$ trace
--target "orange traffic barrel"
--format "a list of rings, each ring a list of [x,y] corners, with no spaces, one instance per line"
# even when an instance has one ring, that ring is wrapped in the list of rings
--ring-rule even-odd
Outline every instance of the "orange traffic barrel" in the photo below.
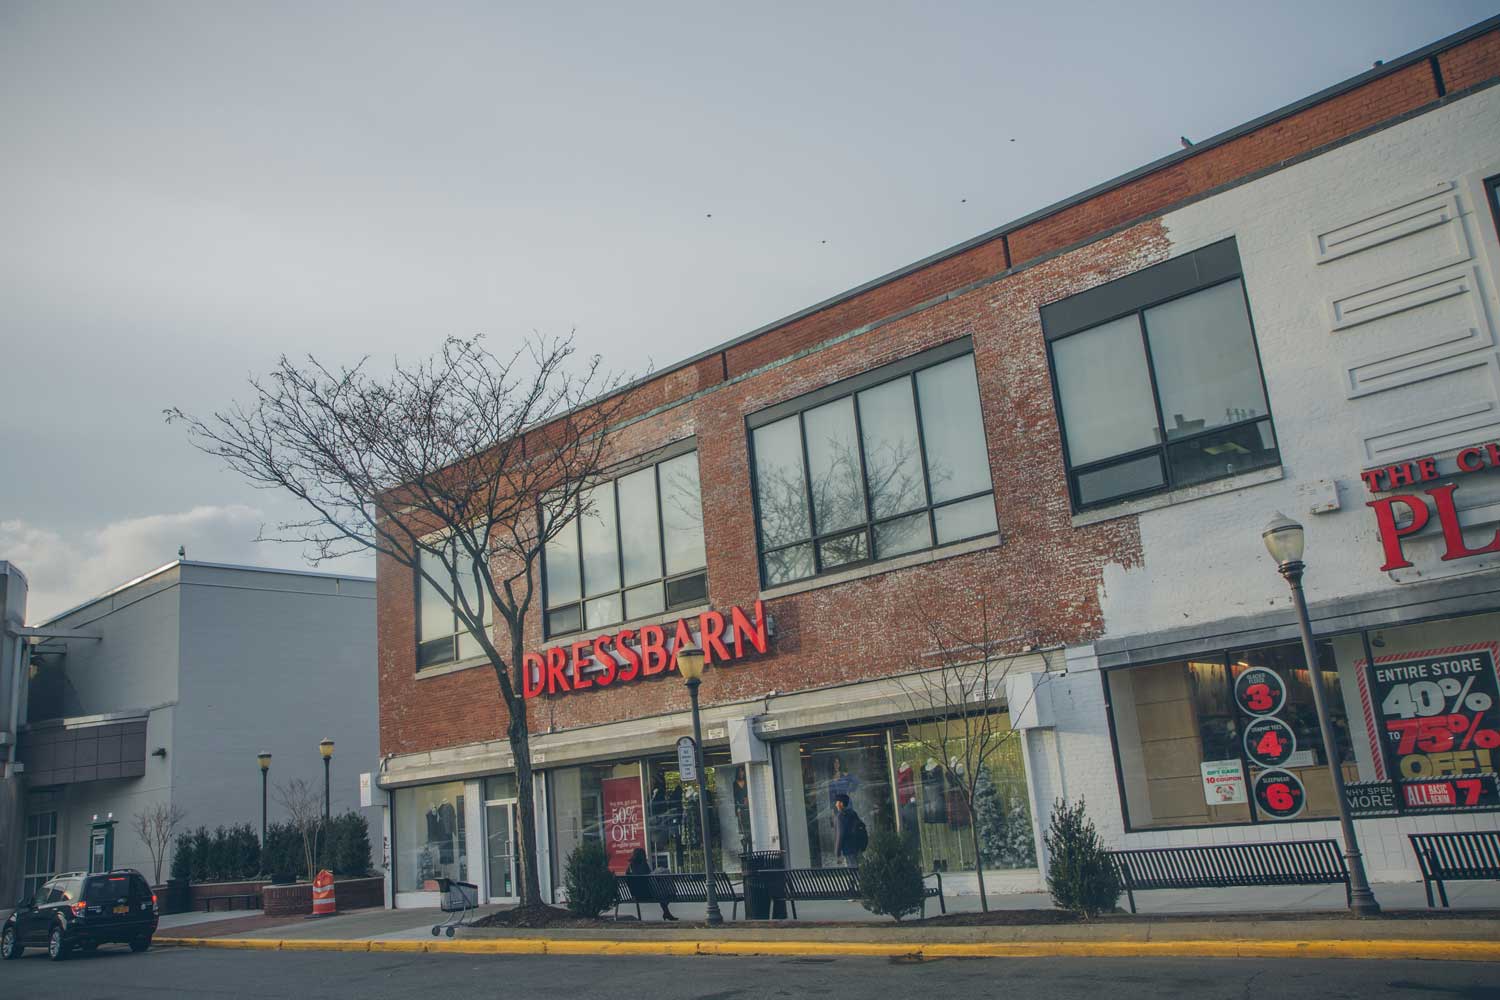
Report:
[[[320,871],[314,879],[312,891],[312,911],[314,916],[323,916],[336,914],[334,881],[332,873],[326,869]]]

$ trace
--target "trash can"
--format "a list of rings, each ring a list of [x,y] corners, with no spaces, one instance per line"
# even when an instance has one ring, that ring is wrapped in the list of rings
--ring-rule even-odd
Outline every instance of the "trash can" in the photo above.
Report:
[[[766,872],[785,869],[786,859],[783,850],[745,852],[739,856],[744,877],[746,918],[751,919],[786,919],[786,904],[783,891],[774,876],[768,876]]]

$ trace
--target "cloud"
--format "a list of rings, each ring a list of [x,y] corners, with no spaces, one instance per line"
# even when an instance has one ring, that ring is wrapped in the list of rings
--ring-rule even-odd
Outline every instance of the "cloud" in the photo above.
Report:
[[[247,505],[198,506],[184,512],[144,516],[111,522],[96,530],[68,536],[19,520],[0,521],[0,557],[17,565],[28,578],[27,620],[35,624],[176,559],[179,546],[185,547],[190,560],[254,565],[288,565],[298,562],[293,551],[286,547],[254,542],[265,517],[259,509]]]

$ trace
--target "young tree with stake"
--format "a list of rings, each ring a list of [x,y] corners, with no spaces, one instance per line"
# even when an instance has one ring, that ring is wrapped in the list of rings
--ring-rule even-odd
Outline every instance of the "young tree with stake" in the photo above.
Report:
[[[161,800],[137,813],[132,818],[132,829],[145,845],[152,859],[154,875],[152,885],[161,885],[161,873],[176,830],[186,818],[186,812],[179,807]]]
[[[601,473],[609,430],[628,398],[622,378],[605,373],[597,356],[577,365],[571,338],[532,338],[510,356],[495,355],[477,338],[447,340],[436,357],[414,365],[395,364],[386,375],[374,375],[368,362],[334,370],[309,357],[304,363],[282,358],[269,377],[251,380],[253,399],[202,420],[170,409],[167,419],[186,423],[192,442],[259,486],[286,490],[307,506],[306,519],[280,525],[269,537],[309,547],[314,562],[362,551],[373,552],[385,570],[405,568],[451,607],[461,630],[488,659],[508,714],[507,734],[517,773],[521,906],[541,905],[523,658],[528,618],[540,596],[539,575],[543,548],[586,503],[581,495]]]

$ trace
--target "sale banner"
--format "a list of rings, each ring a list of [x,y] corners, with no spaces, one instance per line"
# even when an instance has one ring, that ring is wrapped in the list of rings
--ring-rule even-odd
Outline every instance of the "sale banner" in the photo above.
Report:
[[[1379,749],[1375,756],[1378,778],[1404,781],[1496,772],[1500,745],[1500,679],[1496,675],[1497,643],[1478,643],[1408,654],[1377,657],[1374,663],[1359,663],[1365,669],[1359,674],[1363,712],[1373,745]]]
[[[642,799],[640,780],[635,777],[606,778],[601,782],[603,806],[603,836],[608,866],[614,874],[624,874],[634,849],[646,847],[644,807]]]

